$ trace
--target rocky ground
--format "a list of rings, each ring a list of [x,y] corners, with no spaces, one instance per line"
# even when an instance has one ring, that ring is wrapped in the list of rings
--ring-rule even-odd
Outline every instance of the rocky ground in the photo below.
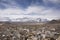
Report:
[[[45,40],[45,39],[47,40],[50,39],[52,37],[53,39],[58,39],[60,35],[60,24],[43,24],[43,25],[21,25],[18,22],[17,24],[14,24],[14,23],[9,23],[8,21],[7,23],[0,23],[0,40]],[[57,35],[55,36],[55,35]],[[55,38],[54,38],[55,37]],[[41,39],[42,38],[42,39]]]

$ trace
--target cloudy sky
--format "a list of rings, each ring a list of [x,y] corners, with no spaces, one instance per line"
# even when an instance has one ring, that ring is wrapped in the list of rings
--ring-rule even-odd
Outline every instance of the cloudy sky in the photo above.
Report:
[[[59,19],[60,17],[60,0],[0,0],[0,18],[4,17],[8,17],[13,19],[16,18],[22,18],[26,17],[31,18],[42,18],[51,20],[52,19]]]

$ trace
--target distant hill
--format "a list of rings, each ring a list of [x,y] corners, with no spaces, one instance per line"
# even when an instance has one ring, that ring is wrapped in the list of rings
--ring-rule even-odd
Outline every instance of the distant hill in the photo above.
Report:
[[[56,20],[52,20],[47,23],[54,24],[60,23],[60,19]]]

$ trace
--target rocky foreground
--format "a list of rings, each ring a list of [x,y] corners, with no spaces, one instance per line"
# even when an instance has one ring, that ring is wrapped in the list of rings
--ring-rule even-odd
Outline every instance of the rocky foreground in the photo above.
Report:
[[[43,26],[41,25],[35,26],[37,25],[32,26],[34,25],[28,25],[30,26],[24,25],[24,27],[21,25],[18,26],[18,23],[17,25],[9,23],[0,23],[0,40],[59,40],[60,36],[60,30],[59,32],[60,28],[60,23],[59,25],[55,24],[56,25],[52,24],[48,25],[48,24]],[[57,27],[58,25],[58,29]],[[53,26],[53,27],[52,28],[52,26]],[[54,28],[54,26],[55,26],[55,27]],[[26,29],[26,27],[27,27],[27,28]]]

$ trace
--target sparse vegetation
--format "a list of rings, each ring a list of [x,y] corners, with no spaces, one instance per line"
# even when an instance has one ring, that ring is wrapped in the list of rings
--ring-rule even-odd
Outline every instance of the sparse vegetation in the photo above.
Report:
[[[31,24],[30,23],[27,25],[26,23],[16,23],[16,22],[14,23],[14,22],[13,23],[9,23],[9,22],[0,22],[0,40],[23,40],[23,38],[28,38],[29,37],[30,38],[32,35],[36,36],[36,33],[38,29],[38,33],[40,31],[40,28],[46,27],[45,28],[48,28],[48,30],[55,28],[55,30],[56,32],[60,33],[60,24],[59,21],[58,22],[56,20],[54,20],[48,23],[44,24],[42,23],[42,24],[40,23],[40,24],[38,23],[38,24],[35,24],[35,23]],[[27,30],[27,31],[25,31],[23,29]],[[34,31],[36,31],[35,34]],[[57,23],[55,23],[56,21]],[[28,30],[30,30],[28,31]],[[27,40],[25,39],[25,40]],[[51,23],[52,22],[52,23]]]

